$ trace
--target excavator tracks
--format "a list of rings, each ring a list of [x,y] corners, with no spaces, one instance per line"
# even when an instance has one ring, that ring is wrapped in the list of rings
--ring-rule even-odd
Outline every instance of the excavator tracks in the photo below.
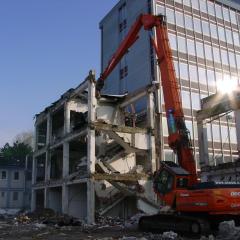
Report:
[[[144,216],[140,218],[139,223],[139,230],[147,232],[152,231],[150,232],[154,232],[175,231],[180,233],[184,233],[199,236],[197,235],[201,235],[208,234],[210,231],[210,226],[208,221],[207,220],[191,216],[175,214],[167,214],[163,213],[159,214],[158,214],[150,216]]]

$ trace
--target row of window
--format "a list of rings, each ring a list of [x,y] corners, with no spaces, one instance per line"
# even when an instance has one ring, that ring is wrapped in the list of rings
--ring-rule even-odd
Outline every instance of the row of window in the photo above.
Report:
[[[184,37],[177,36],[173,34],[169,34],[169,38],[170,44],[172,49],[182,53],[186,54],[211,61],[216,63],[226,65],[236,69],[236,68],[240,69],[240,55],[238,54],[234,54],[234,52],[228,51],[224,49],[219,49],[219,47],[215,46],[211,46],[205,43],[199,42],[189,39],[187,39]]]
[[[207,136],[209,141],[216,142],[222,142],[224,148],[228,147],[230,143],[233,144],[237,144],[236,129],[235,127],[222,125],[221,126],[216,124],[207,124]],[[194,122],[187,120],[185,122],[186,126],[190,133],[191,139],[193,139],[197,140],[198,138],[197,124],[194,120]],[[163,119],[163,134],[164,136],[168,136],[168,132],[167,121],[165,117]],[[190,94],[189,93],[188,97],[189,99],[186,99],[183,101],[187,100],[189,103],[190,101]],[[187,94],[183,97],[186,98]]]
[[[13,192],[12,195],[12,200],[14,201],[18,201],[19,199],[19,192]],[[5,198],[6,196],[6,192],[1,192],[1,198]]]
[[[194,9],[199,10],[202,12],[213,16],[228,22],[230,22],[237,25],[238,21],[238,18],[236,12],[226,7],[222,6],[219,4],[213,4],[215,3],[211,1],[201,0],[175,0],[175,2],[191,7]]]
[[[181,79],[197,83],[199,82],[201,84],[210,86],[215,87],[215,91],[220,87],[222,82],[228,82],[233,86],[237,86],[238,84],[238,77],[233,75],[231,77],[230,73],[223,73],[216,70],[215,71],[211,69],[207,68],[208,69],[192,64],[188,64],[181,62],[174,61],[175,70],[177,78],[181,78]]]
[[[209,21],[200,20],[199,18],[184,14],[176,11],[175,14],[172,9],[166,8],[166,14],[163,7],[162,7],[158,9],[159,13],[165,14],[167,17],[167,22],[174,25],[196,32],[215,39],[232,44],[239,47],[240,46],[239,33],[240,32],[232,31],[230,30],[221,26],[217,26],[217,25],[213,23],[209,23]]]
[[[226,155],[222,153],[220,154],[216,154],[214,155],[210,153],[209,156],[209,161],[210,165],[216,165],[216,163],[230,162],[232,161],[232,156],[234,159],[235,158],[237,157],[235,156]],[[171,161],[176,162],[176,156],[173,151],[169,150],[164,150],[165,160],[166,161]],[[198,152],[195,156],[196,162],[199,168],[199,156]]]
[[[1,171],[0,177],[2,177],[0,179],[5,180],[7,179],[7,171]],[[15,171],[13,175],[13,180],[19,180],[19,172],[17,171]]]

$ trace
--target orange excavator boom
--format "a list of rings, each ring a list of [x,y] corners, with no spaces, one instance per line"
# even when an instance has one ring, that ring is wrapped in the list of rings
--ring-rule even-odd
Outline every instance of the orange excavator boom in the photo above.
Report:
[[[188,131],[185,124],[183,111],[180,96],[180,92],[173,64],[172,53],[169,42],[165,17],[164,15],[155,16],[148,14],[142,14],[137,19],[111,59],[103,72],[97,82],[96,88],[99,93],[104,86],[104,82],[131,46],[136,42],[139,37],[139,33],[142,27],[147,31],[152,31],[155,27],[156,35],[156,40],[151,36],[151,42],[155,50],[157,57],[157,61],[160,69],[165,106],[169,133],[168,141],[169,139],[169,145],[177,155],[179,165],[184,169],[190,173],[189,182],[189,186],[197,183],[196,163],[195,163]]]

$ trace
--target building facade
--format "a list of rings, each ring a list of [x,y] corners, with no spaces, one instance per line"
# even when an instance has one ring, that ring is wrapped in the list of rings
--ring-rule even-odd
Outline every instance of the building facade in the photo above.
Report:
[[[30,209],[31,195],[31,163],[29,160],[29,167],[25,164],[20,164],[16,161],[11,161],[11,163],[4,162],[1,158],[0,167],[0,209],[8,210],[11,209],[21,210],[24,209]]]
[[[113,54],[135,20],[140,13],[150,13],[156,15],[161,14],[166,15],[170,44],[172,50],[176,75],[180,86],[182,102],[186,118],[186,125],[190,132],[195,156],[198,168],[200,168],[199,159],[198,133],[196,119],[196,111],[200,109],[201,99],[218,91],[220,82],[226,82],[230,85],[237,86],[239,82],[240,72],[240,41],[239,37],[240,15],[240,5],[231,1],[191,0],[121,0],[104,18],[100,23],[100,27],[102,35],[102,71],[106,66],[109,59]],[[149,36],[146,32],[142,31],[139,40],[130,49],[120,63],[107,80],[104,91],[116,94],[130,92],[151,82],[160,80],[158,69],[156,69],[156,58],[150,43]],[[229,162],[234,162],[238,157],[237,134],[235,114],[231,113],[207,123],[209,162],[211,166]],[[175,160],[175,156],[169,148],[167,140],[168,133],[166,119],[164,109],[164,101],[162,97],[160,103],[162,110],[161,118],[162,126],[161,132],[162,138],[162,160]],[[144,111],[145,107],[144,101],[139,105],[135,105],[134,111],[139,112]]]

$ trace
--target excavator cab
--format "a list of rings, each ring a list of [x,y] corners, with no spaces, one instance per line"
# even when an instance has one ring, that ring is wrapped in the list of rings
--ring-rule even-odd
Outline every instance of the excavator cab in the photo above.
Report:
[[[187,189],[189,185],[189,173],[178,165],[176,163],[168,161],[163,161],[165,162],[161,162],[161,166],[159,170],[154,174],[153,184],[155,193],[161,196],[161,197],[168,194],[171,194],[176,191],[174,190]]]

